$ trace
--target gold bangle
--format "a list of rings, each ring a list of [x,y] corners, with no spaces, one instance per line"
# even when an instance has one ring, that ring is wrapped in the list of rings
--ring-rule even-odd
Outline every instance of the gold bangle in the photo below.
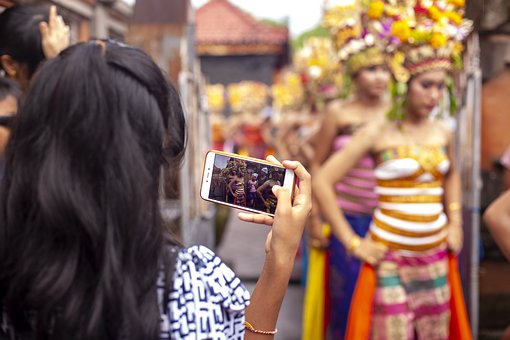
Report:
[[[351,254],[361,245],[361,238],[356,235],[352,237],[348,243],[347,248],[347,252]]]
[[[448,204],[448,212],[454,212],[462,210],[462,207],[460,203],[458,202],[453,202]]]
[[[248,321],[245,321],[245,329],[253,333],[265,335],[274,335],[277,333],[277,329],[273,330],[275,331],[270,331],[258,330],[253,327]]]

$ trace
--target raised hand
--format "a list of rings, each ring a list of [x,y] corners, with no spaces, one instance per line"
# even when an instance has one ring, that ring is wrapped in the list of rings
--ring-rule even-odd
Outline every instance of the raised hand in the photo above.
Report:
[[[41,22],[39,25],[42,41],[42,47],[44,55],[47,59],[55,57],[63,50],[69,46],[70,42],[70,32],[69,27],[64,22],[62,16],[58,15],[57,12],[56,6],[52,5],[49,12],[49,18],[48,22]]]
[[[292,202],[290,190],[276,185],[272,188],[273,192],[277,198],[277,205],[274,219],[268,215],[240,213],[239,218],[244,221],[268,225],[272,225],[272,229],[266,241],[266,250],[267,254],[285,260],[293,259],[299,246],[300,239],[303,233],[305,223],[311,209],[311,176],[303,166],[298,161],[284,161],[282,165],[288,169],[293,169],[299,181],[299,188],[295,188],[295,194]],[[280,164],[273,156],[270,156],[266,159],[274,163]]]

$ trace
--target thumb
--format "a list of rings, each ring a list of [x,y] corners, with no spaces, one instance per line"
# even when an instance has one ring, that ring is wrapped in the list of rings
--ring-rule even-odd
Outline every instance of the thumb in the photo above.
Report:
[[[291,208],[291,198],[290,191],[286,188],[282,188],[281,186],[275,185],[272,189],[277,199],[277,205],[276,212],[278,215],[278,211],[282,212],[282,210],[285,211]]]

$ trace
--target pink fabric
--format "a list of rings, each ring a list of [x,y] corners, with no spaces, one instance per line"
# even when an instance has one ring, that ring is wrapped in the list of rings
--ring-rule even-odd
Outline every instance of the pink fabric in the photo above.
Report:
[[[352,186],[342,183],[338,183],[337,185],[336,183],[336,188],[337,192],[343,192],[350,195],[355,196],[359,198],[364,198],[377,200],[377,195],[372,191]]]
[[[372,329],[372,339],[414,339],[414,332],[418,334],[418,339],[432,339],[445,340],[449,338],[450,307],[450,287],[447,279],[448,271],[447,249],[441,248],[419,257],[405,256],[390,250],[386,253],[385,257],[379,264],[377,268],[377,287],[374,300],[374,309]]]
[[[342,183],[344,183],[348,185],[360,188],[370,189],[371,192],[373,192],[373,182],[346,176],[346,177],[343,178]],[[373,195],[377,196],[374,192]]]
[[[371,215],[377,204],[377,196],[374,192],[376,181],[373,172],[375,164],[373,158],[367,155],[361,159],[355,167],[347,174],[342,182],[338,183],[335,187],[337,195],[337,202],[346,212],[356,214]],[[334,151],[339,151],[351,141],[352,135],[341,135],[336,137],[333,143],[333,147]]]

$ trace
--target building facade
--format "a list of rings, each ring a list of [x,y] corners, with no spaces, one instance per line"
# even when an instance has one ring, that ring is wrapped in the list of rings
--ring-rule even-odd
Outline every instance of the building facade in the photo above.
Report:
[[[62,15],[66,23],[70,26],[72,42],[85,41],[91,38],[111,38],[119,40],[124,40],[129,27],[129,21],[132,15],[132,7],[122,0],[0,0],[0,10],[18,3],[25,4],[53,4],[57,5],[59,13]]]
[[[220,84],[227,85],[245,80],[256,81],[271,85],[276,72],[289,62],[289,33],[287,27],[265,23],[256,19],[249,14],[235,6],[227,0],[211,0],[196,11],[196,38],[197,54],[200,60],[202,71],[210,84]]]

